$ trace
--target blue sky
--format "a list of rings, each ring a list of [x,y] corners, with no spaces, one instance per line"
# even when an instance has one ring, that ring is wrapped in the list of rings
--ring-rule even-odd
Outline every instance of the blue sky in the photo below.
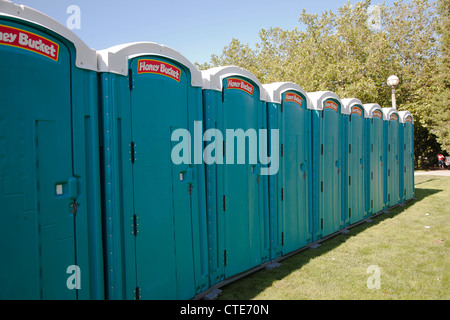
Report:
[[[301,27],[298,18],[303,9],[310,13],[320,13],[328,9],[335,10],[345,4],[348,0],[225,0],[218,1],[214,0],[146,0],[25,0],[13,0],[14,3],[26,5],[42,12],[65,25],[70,15],[66,9],[71,5],[77,5],[81,12],[81,28],[72,30],[93,49],[104,49],[114,45],[130,42],[141,41],[151,41],[166,45],[178,51],[193,63],[197,62],[202,63],[208,61],[212,53],[219,55],[224,47],[235,37],[243,43],[248,43],[252,46],[259,41],[258,33],[262,28],[279,27],[286,29]],[[383,1],[371,0],[373,5],[383,2],[387,5],[392,5],[395,0],[387,0]],[[351,0],[352,4],[358,0]]]

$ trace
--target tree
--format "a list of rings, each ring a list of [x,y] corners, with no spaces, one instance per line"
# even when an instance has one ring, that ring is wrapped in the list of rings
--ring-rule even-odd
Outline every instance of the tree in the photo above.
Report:
[[[390,87],[386,83],[386,79],[392,74],[396,74],[401,81],[396,90],[398,110],[408,110],[413,114],[418,137],[426,135],[427,139],[416,139],[416,150],[422,150],[428,154],[439,151],[439,144],[435,142],[436,138],[445,145],[448,140],[448,93],[441,83],[446,83],[441,77],[448,79],[448,66],[449,0],[440,0],[437,7],[426,0],[414,0],[406,4],[401,0],[396,2],[390,7],[383,3],[373,7],[370,0],[363,0],[353,5],[349,2],[334,12],[329,10],[319,14],[309,14],[304,9],[299,18],[301,28],[286,30],[276,27],[267,30],[263,29],[259,32],[260,41],[254,50],[235,39],[225,48],[220,57],[213,55],[210,62],[215,66],[231,64],[240,66],[255,74],[262,83],[281,81],[291,81],[297,83],[307,92],[326,90],[332,91],[342,98],[355,97],[366,103],[377,103],[384,107],[391,107]],[[436,105],[440,105],[440,110],[436,111]],[[435,38],[440,35],[440,42]]]
[[[434,83],[433,90],[428,94],[432,112],[426,115],[426,122],[429,127],[431,132],[436,135],[438,141],[441,145],[443,150],[450,154],[450,79],[449,75],[450,65],[450,0],[439,0],[437,3],[437,10],[440,16],[436,21],[436,30],[439,36],[439,50],[440,54],[437,63],[437,71],[433,76]]]

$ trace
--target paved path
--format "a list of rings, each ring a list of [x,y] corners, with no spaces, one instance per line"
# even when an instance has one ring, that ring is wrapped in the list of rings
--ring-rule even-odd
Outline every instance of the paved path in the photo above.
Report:
[[[414,173],[414,175],[431,175],[446,176],[450,176],[450,170],[444,169],[440,170],[436,170],[422,171],[423,170]]]

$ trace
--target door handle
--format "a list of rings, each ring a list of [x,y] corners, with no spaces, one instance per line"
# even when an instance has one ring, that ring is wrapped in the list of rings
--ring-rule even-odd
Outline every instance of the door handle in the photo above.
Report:
[[[190,167],[185,170],[186,171],[181,171],[180,174],[180,181],[185,183],[192,184],[193,180],[193,171],[191,167]]]

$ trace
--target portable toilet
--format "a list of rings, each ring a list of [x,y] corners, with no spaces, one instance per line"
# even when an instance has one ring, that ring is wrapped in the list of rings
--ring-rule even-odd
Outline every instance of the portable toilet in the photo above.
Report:
[[[348,159],[347,163],[348,173],[346,183],[348,186],[348,213],[349,223],[353,224],[362,220],[366,217],[368,210],[366,203],[369,194],[366,190],[365,181],[365,173],[366,159],[368,156],[367,139],[365,114],[363,105],[361,101],[355,98],[342,99],[342,102],[351,113],[349,117],[348,126],[348,146],[344,152],[348,154]]]
[[[400,203],[400,181],[403,176],[400,172],[400,146],[399,142],[400,134],[400,128],[398,111],[394,108],[382,108],[385,130],[384,137],[385,135],[385,146],[384,144],[386,159],[386,165],[385,170],[386,180],[385,184],[386,188],[385,195],[387,196],[386,201],[386,206],[391,207]]]
[[[191,141],[202,135],[202,115],[201,74],[184,56],[169,47],[149,42],[139,42],[115,46],[98,52],[98,66],[100,74],[102,117],[103,190],[107,276],[107,299],[190,299],[208,288],[208,271],[204,163],[193,157]]]
[[[370,201],[369,205],[370,213],[373,214],[377,213],[385,209],[384,195],[385,191],[384,182],[385,181],[384,174],[384,168],[383,163],[385,162],[383,157],[384,153],[383,120],[383,114],[381,106],[374,103],[363,105],[364,109],[370,147],[369,166],[365,169],[368,170],[366,177],[366,186],[368,186],[370,190]]]
[[[400,171],[403,171],[403,184],[403,188],[400,188],[400,192],[402,195],[403,202],[414,197],[414,120],[412,114],[408,111],[399,111],[400,124],[400,128],[403,144],[403,146],[400,146],[400,150],[403,150],[402,155],[403,153],[403,168],[400,168]]]
[[[349,103],[345,103],[341,100],[342,105],[341,108],[341,173],[341,218],[344,226],[348,226],[351,222],[351,217],[349,198],[349,191],[351,180],[349,173],[349,169],[348,165],[350,154],[349,152],[351,147],[350,145],[351,115],[351,109]]]
[[[0,1],[0,88],[1,96],[0,119],[0,262],[0,299],[103,299],[103,277],[99,162],[98,151],[97,74],[96,53],[65,27],[46,15],[33,9],[6,1]]]
[[[270,236],[271,259],[293,252],[312,242],[312,197],[311,189],[312,183],[311,166],[312,162],[311,143],[311,114],[310,105],[306,92],[296,84],[288,82],[264,84],[268,99],[267,105],[268,109],[268,129],[279,129],[280,157],[278,174],[269,176]]]
[[[312,105],[312,177],[313,227],[313,241],[314,241],[338,231],[344,226],[344,221],[341,214],[342,180],[342,116],[341,118],[342,103],[340,99],[335,93],[328,91],[321,91],[319,92],[307,93]]]
[[[208,232],[211,285],[257,267],[269,260],[268,181],[267,167],[275,164],[276,157],[272,157],[273,163],[268,164],[260,157],[262,149],[267,148],[267,121],[265,95],[265,90],[255,76],[247,70],[233,66],[225,66],[202,71],[203,81],[203,95],[205,126],[205,149]],[[277,150],[271,150],[275,154]]]

